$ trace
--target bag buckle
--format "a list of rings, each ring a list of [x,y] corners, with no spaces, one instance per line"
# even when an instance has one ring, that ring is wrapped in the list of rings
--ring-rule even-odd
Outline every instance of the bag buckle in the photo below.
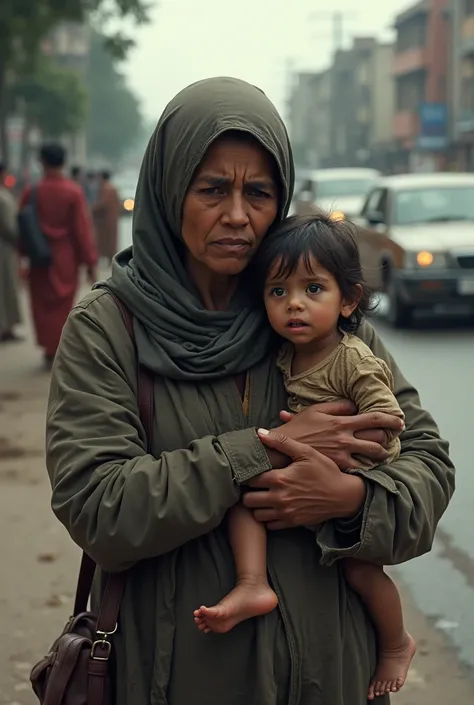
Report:
[[[108,661],[111,653],[112,645],[108,638],[110,636],[117,632],[118,625],[116,624],[113,630],[109,632],[105,632],[97,629],[96,636],[101,636],[102,638],[95,640],[92,645],[91,650],[91,659],[99,661]],[[103,655],[97,655],[95,651],[103,651]]]

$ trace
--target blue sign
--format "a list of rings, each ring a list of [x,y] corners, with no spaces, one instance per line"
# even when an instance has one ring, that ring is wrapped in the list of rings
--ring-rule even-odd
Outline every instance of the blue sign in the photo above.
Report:
[[[419,136],[417,142],[417,146],[422,149],[433,150],[441,150],[447,147],[448,139],[448,118],[447,105],[443,103],[425,103],[420,106],[419,121]]]

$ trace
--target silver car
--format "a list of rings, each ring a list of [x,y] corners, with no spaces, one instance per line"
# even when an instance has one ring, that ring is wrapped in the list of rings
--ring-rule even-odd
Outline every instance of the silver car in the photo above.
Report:
[[[311,213],[315,208],[333,212],[336,217],[351,219],[360,214],[366,197],[375,182],[380,176],[380,172],[374,169],[364,168],[326,168],[307,172],[301,185],[295,194],[294,205],[294,212],[300,214]]]
[[[455,312],[474,313],[474,175],[469,173],[399,174],[381,179],[368,195],[360,217],[353,220],[359,227],[359,249],[366,279],[373,289],[386,292],[388,301],[388,318],[394,326],[408,325],[415,308],[434,309],[444,313]]]

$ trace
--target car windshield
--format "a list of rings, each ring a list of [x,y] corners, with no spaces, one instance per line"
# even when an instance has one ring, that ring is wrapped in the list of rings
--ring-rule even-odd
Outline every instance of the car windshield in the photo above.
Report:
[[[405,225],[466,220],[474,220],[474,186],[440,186],[422,189],[415,189],[398,192],[395,197],[394,224]]]
[[[335,179],[322,180],[318,180],[316,184],[316,198],[330,198],[344,196],[350,197],[353,196],[363,196],[367,195],[373,185],[374,179],[358,179],[353,178],[337,180]]]

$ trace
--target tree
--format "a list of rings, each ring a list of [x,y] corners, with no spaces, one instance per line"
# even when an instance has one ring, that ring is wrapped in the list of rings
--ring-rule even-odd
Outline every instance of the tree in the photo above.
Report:
[[[128,18],[139,24],[147,21],[150,4],[145,0],[0,0],[0,152],[6,160],[8,153],[6,134],[6,121],[8,110],[6,98],[9,85],[17,70],[25,71],[25,67],[33,68],[39,56],[42,42],[60,21],[96,22],[105,27],[110,20]],[[104,37],[109,49],[122,57],[134,42],[119,29]]]
[[[15,103],[22,102],[24,117],[29,128],[34,127],[39,129],[43,135],[49,138],[59,138],[65,134],[75,132],[81,128],[84,123],[87,112],[87,92],[83,82],[78,73],[62,67],[48,57],[42,57],[38,63],[35,71],[17,77],[11,91],[11,100]]]
[[[103,37],[97,33],[92,33],[89,64],[85,82],[89,92],[89,113],[86,125],[86,131],[88,150],[95,155],[100,155],[113,163],[117,163],[138,136],[142,127],[142,119],[139,108],[139,102],[127,85],[124,76],[117,70],[114,60],[105,47]]]

